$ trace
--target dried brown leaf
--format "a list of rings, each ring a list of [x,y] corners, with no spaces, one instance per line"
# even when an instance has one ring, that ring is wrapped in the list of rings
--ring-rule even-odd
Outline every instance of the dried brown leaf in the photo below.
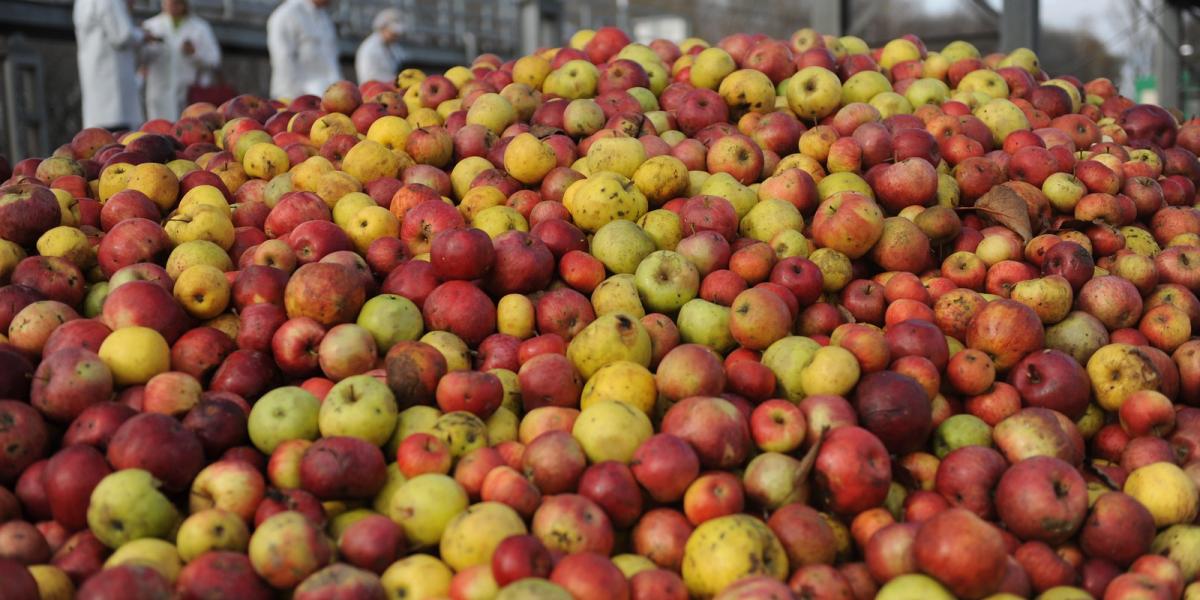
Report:
[[[986,221],[1008,228],[1018,234],[1026,241],[1032,240],[1033,234],[1027,204],[1019,194],[1004,186],[998,185],[992,188],[975,202],[974,208],[980,212]]]

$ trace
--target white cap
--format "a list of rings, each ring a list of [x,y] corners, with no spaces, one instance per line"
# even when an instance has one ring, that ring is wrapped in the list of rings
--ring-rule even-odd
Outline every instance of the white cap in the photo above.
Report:
[[[373,31],[379,31],[385,29],[389,29],[393,32],[398,34],[403,33],[407,30],[407,19],[403,13],[398,9],[392,8],[388,8],[380,11],[373,20],[372,27]]]

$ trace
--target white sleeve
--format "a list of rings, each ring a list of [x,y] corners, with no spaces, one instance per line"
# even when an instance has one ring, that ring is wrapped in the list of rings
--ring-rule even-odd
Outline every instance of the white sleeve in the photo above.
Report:
[[[196,17],[197,36],[193,43],[195,52],[191,58],[197,67],[211,69],[218,67],[221,61],[221,53],[219,44],[209,24]]]
[[[285,14],[275,14],[273,19],[268,19],[267,43],[272,71],[270,96],[277,99],[283,96],[291,97],[296,83],[295,73],[297,58],[295,45],[290,38],[294,37],[289,16]]]
[[[125,48],[142,43],[143,36],[142,31],[135,27],[127,6],[123,0],[107,0],[107,6],[98,12],[97,16],[109,42],[114,48]]]
[[[160,42],[142,44],[140,48],[140,55],[143,62],[151,62],[155,60],[164,53],[164,45]],[[157,37],[161,38],[165,36],[161,31],[159,25],[160,21],[157,17],[153,17],[143,22],[142,26],[145,31]]]

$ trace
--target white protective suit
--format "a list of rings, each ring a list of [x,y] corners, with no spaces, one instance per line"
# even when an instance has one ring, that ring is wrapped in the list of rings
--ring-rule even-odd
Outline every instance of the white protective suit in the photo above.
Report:
[[[286,0],[272,13],[267,22],[267,39],[272,71],[270,86],[270,96],[275,99],[292,99],[305,94],[322,95],[328,86],[341,79],[338,61],[338,48],[336,31],[332,20],[326,10],[320,9],[309,0]]]
[[[355,64],[357,78],[359,84],[372,80],[387,82],[394,84],[399,71],[400,64],[403,59],[402,52],[397,46],[386,44],[381,33],[377,31],[369,35],[362,43],[357,50]]]
[[[146,111],[148,119],[161,119],[176,120],[186,103],[187,90],[203,72],[213,70],[219,65],[221,56],[219,45],[209,24],[199,16],[185,15],[177,26],[170,14],[162,13],[144,21],[143,28],[161,41],[147,44],[143,49],[143,56],[147,68],[145,85],[146,93]],[[183,46],[190,41],[194,49],[190,56],[184,53]]]
[[[137,78],[137,50],[143,39],[143,33],[133,22],[125,0],[75,0],[73,16],[77,45],[77,55],[83,104],[83,127],[103,127],[124,126],[136,128],[144,121]]]

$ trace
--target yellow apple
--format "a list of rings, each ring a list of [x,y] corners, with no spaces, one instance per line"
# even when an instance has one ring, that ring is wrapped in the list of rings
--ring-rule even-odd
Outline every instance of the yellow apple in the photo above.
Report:
[[[164,165],[156,163],[142,163],[132,168],[127,184],[127,188],[142,192],[165,213],[173,208],[177,199],[179,186],[177,177]]]
[[[540,182],[545,175],[557,165],[557,158],[552,148],[531,134],[527,133],[522,133],[513,138],[505,150],[504,159],[505,170],[514,178],[527,185]]]
[[[182,272],[174,285],[174,297],[191,316],[201,319],[211,319],[224,312],[230,300],[230,284],[224,273],[220,269],[207,265],[195,265]]]
[[[98,354],[112,372],[115,383],[121,386],[143,384],[155,375],[170,370],[170,349],[165,339],[157,331],[146,327],[133,326],[117,329],[105,338],[99,349]]]

